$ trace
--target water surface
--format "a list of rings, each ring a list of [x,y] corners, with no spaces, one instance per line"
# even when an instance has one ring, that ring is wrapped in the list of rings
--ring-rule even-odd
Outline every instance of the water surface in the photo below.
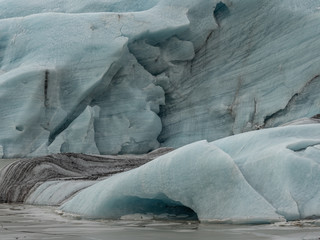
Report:
[[[258,239],[287,240],[320,240],[320,222],[312,220],[299,222],[263,225],[246,225],[204,224],[196,222],[180,222],[156,221],[148,219],[142,220],[94,221],[79,219],[74,217],[58,215],[54,208],[42,207],[23,205],[16,205],[0,204],[0,240],[28,239],[36,240],[40,239],[89,240],[142,240],[146,239],[159,240],[169,239],[182,240],[196,239],[199,240],[210,240],[214,239],[221,240],[253,240]]]

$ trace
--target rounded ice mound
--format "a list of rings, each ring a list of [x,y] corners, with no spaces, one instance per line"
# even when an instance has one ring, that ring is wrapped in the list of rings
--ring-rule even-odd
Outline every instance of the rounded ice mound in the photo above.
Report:
[[[320,170],[320,124],[307,124],[305,125],[295,125],[275,128],[267,130],[262,130],[234,136],[215,141],[214,144],[230,155],[238,166],[247,182],[276,209],[278,213],[282,215],[288,220],[292,220],[308,218],[316,218],[320,216],[319,206],[315,202],[319,202]]]
[[[201,141],[183,147],[158,158],[142,167],[120,174],[100,182],[84,190],[62,206],[62,210],[82,215],[91,218],[120,218],[125,215],[136,214],[164,214],[174,208],[179,209],[179,214],[191,215],[191,209],[196,213],[199,220],[204,221],[242,223],[264,223],[320,216],[319,207],[320,194],[319,190],[320,180],[320,124],[315,124],[281,127],[242,134],[213,142]]]
[[[251,222],[266,222],[278,220],[282,218],[275,213],[275,209],[248,185],[238,168],[227,154],[215,146],[205,141],[201,141],[196,143],[183,147],[156,160],[134,171],[127,172],[101,182],[77,195],[74,199],[62,206],[63,210],[79,213],[92,218],[119,218],[123,215],[138,213],[146,213],[150,211],[159,214],[160,207],[166,214],[164,204],[167,209],[186,206],[197,213],[199,220],[227,220],[231,219],[241,221],[245,219]]]

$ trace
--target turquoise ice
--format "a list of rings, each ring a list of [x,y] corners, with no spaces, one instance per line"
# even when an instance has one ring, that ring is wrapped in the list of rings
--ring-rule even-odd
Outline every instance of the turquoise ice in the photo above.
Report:
[[[62,210],[91,218],[104,218],[117,219],[134,213],[162,215],[171,209],[183,208],[182,213],[190,213],[190,209],[194,211],[200,221],[243,223],[263,223],[319,217],[320,186],[320,124],[315,124],[287,126],[245,133],[211,142],[201,141],[187,145],[154,160],[138,168],[109,178],[93,185],[82,191],[61,207]]]
[[[5,158],[35,156],[58,152],[76,152],[105,154],[144,153],[162,146],[179,147],[192,142],[205,139],[209,141],[239,133],[267,127],[274,127],[293,120],[318,114],[320,103],[318,91],[319,87],[320,9],[319,1],[313,0],[256,1],[252,0],[203,0],[199,1],[183,0],[143,0],[139,1],[105,0],[84,1],[80,0],[55,1],[51,0],[40,1],[0,0],[0,155]]]

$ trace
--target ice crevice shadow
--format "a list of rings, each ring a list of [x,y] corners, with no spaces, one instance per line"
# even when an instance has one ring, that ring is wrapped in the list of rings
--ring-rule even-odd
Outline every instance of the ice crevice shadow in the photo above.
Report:
[[[190,208],[177,201],[172,200],[163,194],[160,194],[154,198],[143,198],[135,196],[123,196],[118,198],[114,200],[113,205],[114,209],[119,209],[119,212],[113,212],[114,216],[109,216],[109,218],[114,219],[136,219],[138,216],[138,219],[150,218],[158,220],[178,220],[199,221],[197,213]]]

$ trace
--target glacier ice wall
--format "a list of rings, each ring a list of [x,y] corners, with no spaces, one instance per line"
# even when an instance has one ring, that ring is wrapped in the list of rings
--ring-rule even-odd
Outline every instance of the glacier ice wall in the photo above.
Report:
[[[0,0],[0,143],[1,155],[6,158],[11,157],[37,156],[57,152],[76,152],[108,154],[145,153],[162,145],[177,147],[201,139],[213,140],[234,134],[264,127],[273,127],[301,117],[311,117],[319,112],[320,101],[318,92],[320,68],[317,50],[320,46],[320,18],[319,3],[314,0],[257,1],[249,0],[211,0],[191,1],[148,0],[130,1],[121,0],[67,1],[29,1],[27,5],[23,0]]]
[[[320,111],[320,102],[318,90],[320,85],[320,61],[318,51],[320,44],[319,36],[320,32],[320,17],[319,2],[315,1],[231,1],[232,5],[227,4],[215,13],[218,27],[212,31],[207,40],[201,48],[196,49],[195,57],[188,63],[177,63],[175,68],[168,71],[171,85],[166,88],[166,105],[161,108],[160,116],[164,127],[158,139],[165,145],[177,146],[203,139],[212,140],[251,130],[277,126],[289,121],[304,117],[311,117]],[[177,77],[176,71],[178,67],[182,69]]]
[[[144,214],[163,214],[170,209],[182,206],[193,210],[201,221],[207,221],[241,223],[261,223],[319,217],[320,213],[319,209],[320,195],[319,187],[320,183],[320,124],[307,124],[280,127],[240,134],[211,142],[201,141],[187,145],[160,157],[136,169],[122,173],[101,181],[83,190],[60,208],[65,211],[82,215],[91,218],[119,218],[124,215],[137,213]]]
[[[0,126],[1,136],[0,142],[4,157],[19,157],[41,155],[49,153],[74,151],[90,153],[113,154],[130,152],[135,153],[143,153],[159,147],[158,137],[162,129],[161,121],[158,115],[160,105],[165,103],[163,88],[157,83],[158,79],[143,68],[129,50],[128,44],[139,39],[155,43],[164,41],[183,32],[188,37],[196,32],[205,34],[206,26],[199,28],[191,27],[187,14],[198,5],[212,9],[212,2],[203,0],[197,4],[190,1],[178,1],[174,3],[167,1],[94,1],[89,4],[84,1],[47,1],[43,2],[33,1],[24,9],[24,1],[1,1],[0,18],[0,76],[1,92],[0,96],[1,122]],[[189,50],[193,52],[193,44],[188,42]],[[191,57],[177,54],[179,59]],[[22,92],[17,94],[17,89]]]

